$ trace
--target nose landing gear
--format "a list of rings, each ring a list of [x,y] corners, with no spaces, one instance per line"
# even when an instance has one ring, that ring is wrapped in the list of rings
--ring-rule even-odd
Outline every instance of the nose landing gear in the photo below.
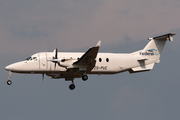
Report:
[[[10,80],[11,76],[11,71],[9,71],[8,75],[8,79],[7,84],[10,85],[12,84],[12,81]]]
[[[8,85],[11,85],[12,83],[11,79],[10,81],[9,79],[7,82]]]

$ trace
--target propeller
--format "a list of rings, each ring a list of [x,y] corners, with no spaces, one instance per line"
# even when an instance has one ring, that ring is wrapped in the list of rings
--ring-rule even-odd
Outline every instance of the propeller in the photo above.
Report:
[[[53,61],[55,64],[55,69],[56,67],[57,62],[59,66],[59,62],[57,61],[58,59],[58,49],[57,48],[54,50],[55,56],[53,57],[54,61]]]
[[[55,63],[55,67],[56,69],[56,65],[57,63],[60,67],[60,62],[58,60],[58,49],[56,49],[58,48],[54,49],[53,54],[54,52],[54,56],[52,56],[52,58],[53,59],[47,60],[52,62]]]
[[[54,59],[58,59],[57,52],[57,50],[58,52],[57,47],[54,52],[55,52],[55,56]],[[55,62],[55,69],[56,67],[56,63],[58,62]]]

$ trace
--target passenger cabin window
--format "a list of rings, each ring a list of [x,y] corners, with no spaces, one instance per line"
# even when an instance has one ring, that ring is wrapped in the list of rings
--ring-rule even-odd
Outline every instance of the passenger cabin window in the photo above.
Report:
[[[106,58],[106,62],[109,62],[109,60],[110,59]]]
[[[99,62],[102,62],[102,60],[103,59],[99,58]]]

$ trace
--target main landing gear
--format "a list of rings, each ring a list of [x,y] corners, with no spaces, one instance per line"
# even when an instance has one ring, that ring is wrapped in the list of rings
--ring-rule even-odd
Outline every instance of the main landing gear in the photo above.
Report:
[[[12,81],[10,80],[11,76],[11,71],[9,71],[8,75],[8,79],[7,84],[10,85],[12,84]]]
[[[83,75],[82,78],[83,81],[85,81],[89,78],[88,77],[87,75]]]
[[[69,87],[70,90],[74,90],[75,88],[75,86],[73,82]]]
[[[72,79],[72,83],[73,84],[69,85],[69,89],[72,90],[76,89],[75,88],[75,85],[73,80]],[[82,78],[83,81],[85,81],[89,78],[88,77],[87,75],[83,75]]]

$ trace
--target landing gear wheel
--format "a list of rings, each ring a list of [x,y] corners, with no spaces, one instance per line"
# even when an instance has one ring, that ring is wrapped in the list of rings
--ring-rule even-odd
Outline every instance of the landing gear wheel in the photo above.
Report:
[[[7,82],[8,85],[11,85],[12,83],[11,79],[10,81],[9,79]]]
[[[88,77],[87,75],[83,75],[82,78],[83,81],[85,81],[89,78]]]
[[[75,85],[73,84],[72,83],[69,87],[70,90],[74,90],[75,89]]]
[[[11,77],[11,71],[9,71],[8,75],[8,79],[7,84],[9,85],[13,84],[12,83],[11,79],[10,81]]]

